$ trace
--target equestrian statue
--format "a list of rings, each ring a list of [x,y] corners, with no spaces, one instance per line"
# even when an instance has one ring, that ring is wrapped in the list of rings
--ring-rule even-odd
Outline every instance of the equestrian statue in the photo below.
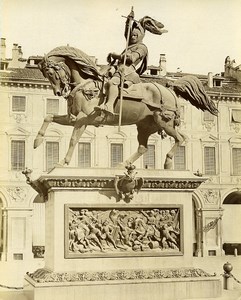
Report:
[[[67,101],[67,115],[47,115],[40,129],[34,142],[34,149],[42,143],[44,135],[49,124],[53,122],[63,125],[73,126],[73,130],[66,156],[59,164],[64,165],[70,163],[75,147],[88,125],[92,125],[97,127],[107,125],[112,126],[137,124],[137,137],[139,144],[137,151],[124,162],[125,166],[132,164],[147,151],[148,138],[152,134],[158,132],[161,136],[168,135],[174,138],[175,143],[165,158],[164,169],[172,169],[172,159],[177,149],[188,137],[178,130],[180,123],[180,97],[184,98],[197,108],[217,116],[218,111],[214,103],[207,95],[199,79],[195,76],[187,75],[173,82],[169,82],[167,87],[156,82],[141,82],[140,76],[147,70],[147,62],[148,50],[143,41],[146,30],[152,33],[160,35],[166,32],[163,24],[147,16],[138,21],[134,19],[133,9],[127,18],[125,28],[126,48],[121,54],[111,53],[107,56],[108,65],[101,68],[86,54],[82,51],[73,47],[65,46],[57,47],[48,53],[39,64],[40,69],[45,77],[49,80],[56,96],[63,96]]]

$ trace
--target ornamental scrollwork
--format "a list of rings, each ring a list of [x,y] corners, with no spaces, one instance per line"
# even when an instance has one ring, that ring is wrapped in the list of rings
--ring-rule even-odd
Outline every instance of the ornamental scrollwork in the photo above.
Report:
[[[44,258],[45,248],[45,246],[32,246],[32,252],[34,256],[34,258]]]
[[[121,270],[103,271],[97,272],[70,272],[72,273],[64,272],[63,273],[57,272],[53,272],[44,268],[36,270],[34,273],[26,273],[30,278],[36,282],[40,283],[55,282],[89,282],[112,281],[119,280],[117,281],[142,280],[162,279],[175,278],[196,278],[215,277],[216,275],[212,275],[198,268],[181,268],[161,269],[145,270],[141,269]]]
[[[205,203],[210,204],[214,204],[218,203],[219,199],[219,191],[211,190],[200,190],[201,194],[203,195],[204,201]]]
[[[21,187],[17,186],[18,187],[8,187],[7,190],[8,193],[11,198],[11,200],[15,201],[16,202],[24,202],[25,198],[26,200],[27,194],[26,188]]]

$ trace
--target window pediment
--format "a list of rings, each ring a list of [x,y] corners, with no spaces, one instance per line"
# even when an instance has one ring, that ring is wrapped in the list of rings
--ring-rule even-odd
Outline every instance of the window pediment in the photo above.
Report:
[[[232,137],[228,140],[230,144],[237,144],[241,145],[241,138],[237,136],[234,136]]]
[[[123,142],[127,139],[127,135],[123,132],[114,132],[116,133],[111,133],[107,135],[106,136],[107,139],[113,141]]]
[[[15,136],[28,137],[30,134],[30,132],[20,127],[16,127],[18,128],[12,128],[6,131],[5,133],[9,136]]]
[[[200,139],[202,143],[209,142],[214,142],[214,143],[218,142],[218,138],[216,136],[212,135],[207,135],[205,136]]]

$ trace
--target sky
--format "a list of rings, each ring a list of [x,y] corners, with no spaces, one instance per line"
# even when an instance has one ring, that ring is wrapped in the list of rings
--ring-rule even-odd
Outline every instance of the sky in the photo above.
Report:
[[[6,38],[7,52],[7,57],[11,59],[12,44],[16,43],[22,46],[23,57],[27,58],[32,55],[44,55],[57,46],[69,45],[80,49],[90,56],[95,56],[100,64],[105,64],[109,52],[121,53],[125,47],[124,28],[126,19],[122,16],[127,16],[133,6],[137,21],[147,15],[163,23],[169,32],[161,35],[155,35],[147,32],[143,41],[149,49],[148,65],[158,65],[160,54],[166,54],[168,72],[174,72],[179,68],[184,72],[199,74],[207,74],[208,72],[219,73],[223,71],[224,61],[227,55],[236,60],[237,65],[241,64],[241,0],[112,0],[0,0],[1,21],[0,26],[0,36]]]

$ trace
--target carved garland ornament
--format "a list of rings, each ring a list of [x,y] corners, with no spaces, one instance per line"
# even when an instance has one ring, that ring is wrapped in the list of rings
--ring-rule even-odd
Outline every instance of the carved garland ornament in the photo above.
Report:
[[[217,274],[212,275],[198,268],[173,268],[171,269],[163,269],[145,270],[141,269],[127,270],[118,270],[98,272],[81,272],[67,273],[69,272],[61,273],[53,272],[49,270],[45,269],[39,269],[32,273],[26,273],[30,278],[36,282],[40,283],[57,282],[94,282],[122,280],[143,280],[175,278],[186,278],[209,277],[213,277]]]

